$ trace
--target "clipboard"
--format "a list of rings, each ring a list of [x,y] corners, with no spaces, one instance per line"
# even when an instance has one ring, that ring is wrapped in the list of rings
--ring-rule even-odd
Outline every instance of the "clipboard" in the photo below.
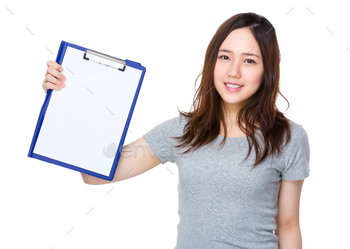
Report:
[[[40,112],[28,154],[27,156],[109,181],[113,180],[124,142],[128,129],[146,70],[141,64],[130,60],[123,60],[89,49],[63,41],[61,42],[56,60],[64,69],[63,73],[67,78],[65,87],[59,91],[49,89]]]

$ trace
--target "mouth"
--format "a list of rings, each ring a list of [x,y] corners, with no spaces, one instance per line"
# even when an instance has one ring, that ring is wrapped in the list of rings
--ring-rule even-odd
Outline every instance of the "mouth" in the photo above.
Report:
[[[244,86],[236,83],[227,82],[224,82],[224,84],[228,87],[234,89],[241,88]]]

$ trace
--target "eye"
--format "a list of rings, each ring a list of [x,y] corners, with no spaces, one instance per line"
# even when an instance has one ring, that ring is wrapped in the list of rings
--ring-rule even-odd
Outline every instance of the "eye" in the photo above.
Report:
[[[225,60],[229,60],[229,57],[225,55],[221,55],[223,56],[218,57]]]
[[[247,64],[256,64],[256,62],[255,61],[250,59],[246,59],[245,61],[251,61],[251,62]]]

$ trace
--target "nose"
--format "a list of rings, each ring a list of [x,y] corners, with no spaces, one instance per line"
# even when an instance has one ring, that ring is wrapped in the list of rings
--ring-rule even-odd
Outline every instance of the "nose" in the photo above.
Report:
[[[226,73],[227,76],[228,74],[234,67],[234,66]]]
[[[238,67],[234,65],[235,66],[233,66],[227,71],[226,75],[229,76],[234,76],[232,75],[239,77],[240,77],[239,73],[240,74]]]

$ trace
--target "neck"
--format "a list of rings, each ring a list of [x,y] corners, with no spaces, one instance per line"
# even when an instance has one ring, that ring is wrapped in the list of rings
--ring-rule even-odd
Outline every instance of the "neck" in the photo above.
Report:
[[[241,109],[241,107],[237,105],[230,105],[224,104],[223,106],[223,110],[226,123],[230,125],[237,126],[238,124],[238,118],[237,120],[238,113]]]
[[[231,132],[238,134],[244,134],[244,132],[240,130],[239,126],[238,125],[238,113],[244,105],[245,104],[240,105],[236,104],[223,104],[223,108],[224,116],[228,131]],[[244,123],[242,123],[242,124],[245,130],[246,127],[246,124]],[[259,128],[260,126],[257,121],[255,124],[255,126],[256,124]],[[221,130],[223,130],[222,123],[221,125]]]

